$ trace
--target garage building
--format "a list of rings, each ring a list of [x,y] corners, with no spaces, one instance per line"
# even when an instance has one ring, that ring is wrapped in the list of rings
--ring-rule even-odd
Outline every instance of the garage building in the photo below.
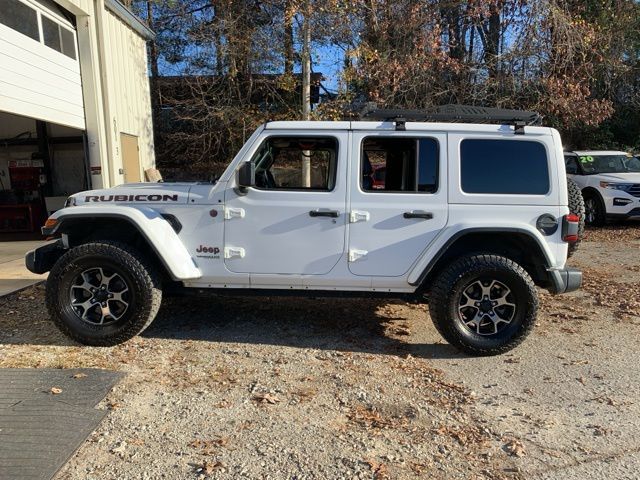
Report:
[[[0,17],[0,240],[37,233],[49,213],[61,207],[68,195],[91,188],[100,188],[144,180],[144,171],[155,166],[146,43],[154,37],[146,25],[116,0],[1,0]]]

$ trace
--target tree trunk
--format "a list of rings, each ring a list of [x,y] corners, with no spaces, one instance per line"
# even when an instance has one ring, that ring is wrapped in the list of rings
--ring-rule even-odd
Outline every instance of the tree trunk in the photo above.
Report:
[[[293,33],[293,21],[294,11],[292,7],[291,2],[288,0],[285,1],[284,14],[284,72],[289,75],[293,74],[294,60]]]
[[[303,29],[302,64],[302,116],[303,120],[309,120],[311,111],[310,98],[311,64],[310,44],[311,40],[310,9],[310,2],[306,1],[305,7]],[[310,152],[303,150],[302,159],[302,185],[305,187],[311,187],[311,175]]]

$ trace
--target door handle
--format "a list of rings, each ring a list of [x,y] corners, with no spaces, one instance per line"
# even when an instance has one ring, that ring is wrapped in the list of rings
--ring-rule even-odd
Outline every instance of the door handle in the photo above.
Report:
[[[424,219],[426,220],[433,219],[433,213],[429,212],[417,210],[415,211],[405,212],[403,215],[404,218],[409,219],[415,218]]]
[[[312,217],[325,217],[338,218],[339,216],[339,211],[335,210],[324,210],[319,209],[315,210],[309,211],[309,215]]]

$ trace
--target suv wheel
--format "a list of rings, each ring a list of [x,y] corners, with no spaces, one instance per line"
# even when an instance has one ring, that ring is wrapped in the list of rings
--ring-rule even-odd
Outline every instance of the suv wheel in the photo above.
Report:
[[[71,249],[58,260],[52,269],[46,283],[46,304],[53,321],[65,335],[83,344],[94,346],[112,346],[128,340],[143,331],[154,319],[160,306],[162,296],[157,275],[142,259],[139,253],[125,245],[113,242],[86,243]]]
[[[606,212],[604,204],[598,194],[592,192],[586,194],[584,199],[585,207],[585,221],[587,225],[598,227],[605,225],[606,221]]]
[[[568,201],[570,213],[577,215],[579,217],[578,232],[578,240],[569,244],[568,247],[568,257],[572,256],[577,250],[582,238],[583,238],[585,225],[585,203],[579,186],[571,179],[567,179],[568,195]]]
[[[429,296],[430,315],[437,329],[450,344],[467,353],[475,355],[493,355],[503,353],[512,349],[522,342],[532,329],[536,320],[538,300],[534,284],[528,273],[518,264],[507,258],[494,255],[475,255],[461,258],[443,270],[434,281]]]

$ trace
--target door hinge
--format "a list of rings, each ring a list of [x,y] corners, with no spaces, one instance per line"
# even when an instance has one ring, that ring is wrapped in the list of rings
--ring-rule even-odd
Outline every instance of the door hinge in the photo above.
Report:
[[[244,258],[245,256],[245,249],[241,247],[225,247],[224,251],[224,255],[225,259],[238,258]]]
[[[349,262],[354,262],[364,257],[368,254],[368,251],[363,250],[351,249],[349,251]]]
[[[244,218],[245,216],[245,210],[242,208],[225,208],[224,218],[228,220],[228,219],[237,218]]]
[[[350,223],[365,222],[370,220],[370,213],[365,211],[360,211],[354,210],[350,212]]]

